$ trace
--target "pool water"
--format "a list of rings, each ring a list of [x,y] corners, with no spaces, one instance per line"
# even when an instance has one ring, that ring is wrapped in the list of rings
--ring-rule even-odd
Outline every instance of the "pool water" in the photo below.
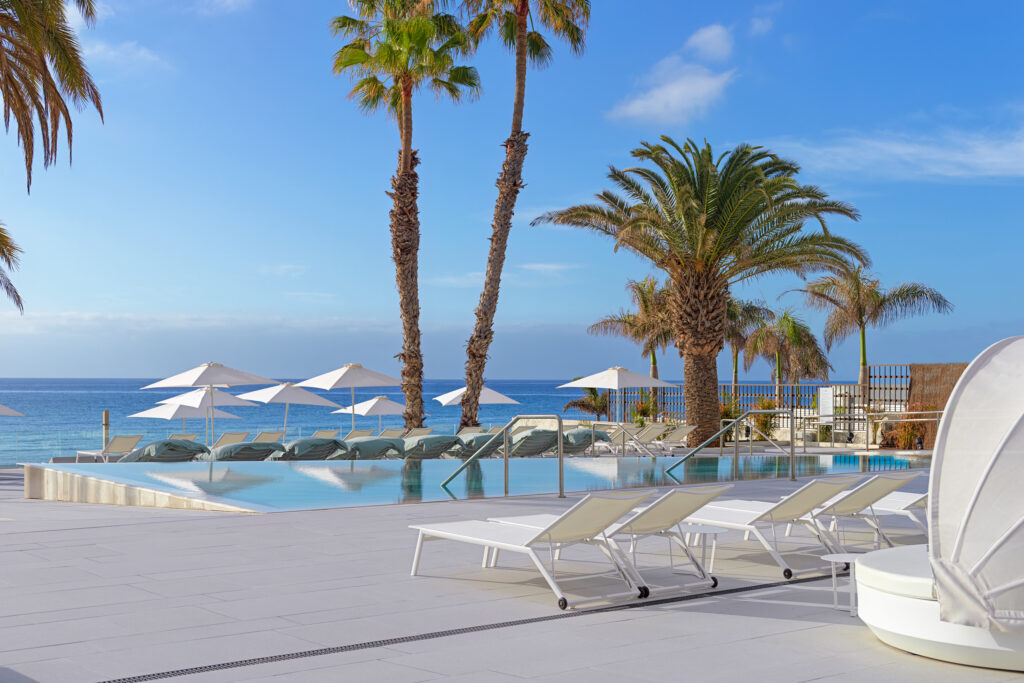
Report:
[[[262,512],[286,511],[503,496],[504,472],[502,459],[476,460],[444,490],[440,484],[461,465],[461,460],[405,461],[395,460],[357,461],[214,462],[212,474],[208,462],[173,463],[48,464],[44,467]],[[668,475],[664,471],[679,459],[674,457],[573,457],[564,459],[565,492],[723,481],[733,480],[732,456],[691,458]],[[927,459],[887,455],[806,455],[797,455],[795,467],[799,477],[833,473],[886,471],[928,467]],[[509,495],[556,493],[558,489],[558,462],[556,458],[518,458],[509,460]],[[771,455],[740,456],[738,467],[738,479],[789,477],[789,458]]]

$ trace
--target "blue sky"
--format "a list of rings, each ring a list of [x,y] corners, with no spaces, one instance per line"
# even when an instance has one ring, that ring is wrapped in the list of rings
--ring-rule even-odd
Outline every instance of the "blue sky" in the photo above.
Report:
[[[346,97],[349,81],[331,74],[331,55],[339,45],[326,26],[347,4],[314,0],[284,4],[263,0],[103,0],[98,24],[80,34],[87,60],[104,97],[105,124],[91,111],[75,116],[74,164],[36,170],[31,196],[24,193],[24,170],[13,132],[0,139],[4,200],[0,216],[26,251],[15,280],[26,301],[26,314],[0,309],[0,376],[159,376],[213,359],[272,376],[302,377],[357,360],[385,372],[396,371],[400,339],[387,218],[389,179],[396,161],[397,129],[385,115],[365,117]],[[632,147],[663,134],[709,140],[720,151],[740,142],[765,145],[800,162],[804,179],[859,207],[862,221],[836,220],[831,227],[866,246],[884,283],[919,280],[937,287],[957,306],[954,314],[910,320],[869,335],[870,362],[966,361],[993,340],[1022,331],[1024,312],[1015,303],[1023,238],[1017,206],[1024,179],[1024,78],[1018,66],[1022,8],[1018,2],[991,3],[985,12],[967,12],[960,3],[690,3],[654,0],[631,4],[595,0],[586,54],[579,59],[557,44],[551,67],[529,73],[525,125],[532,135],[487,376],[498,378],[570,377],[620,363],[642,371],[645,363],[629,343],[585,334],[588,323],[627,304],[624,282],[649,273],[644,264],[597,237],[571,230],[528,226],[539,213],[583,201],[606,186],[607,164],[627,165]],[[485,91],[478,101],[456,107],[422,93],[414,102],[414,143],[421,155],[421,297],[427,377],[459,377],[486,256],[497,174],[510,121],[513,67],[504,49],[492,41],[474,57]],[[744,285],[737,293],[781,306],[801,304],[796,295],[775,298],[800,281],[782,276]],[[831,352],[836,378],[855,377],[858,350],[849,342]],[[682,365],[673,351],[664,359],[663,376],[680,377]],[[765,380],[770,369],[762,362],[748,376]],[[822,316],[806,314],[819,331]]]

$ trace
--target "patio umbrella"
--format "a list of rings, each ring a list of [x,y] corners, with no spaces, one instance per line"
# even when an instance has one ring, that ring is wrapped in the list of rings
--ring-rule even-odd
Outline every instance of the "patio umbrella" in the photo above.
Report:
[[[405,409],[405,405],[391,400],[384,396],[377,396],[372,399],[350,406],[344,407],[332,412],[332,414],[353,414],[353,429],[354,427],[354,415],[369,416],[378,415],[378,432],[381,432],[382,420],[382,415],[396,415],[403,414]]]
[[[257,401],[265,404],[274,403],[284,403],[285,407],[284,416],[284,428],[285,435],[287,430],[288,410],[290,404],[309,405],[332,407],[338,407],[338,404],[289,382],[285,382],[270,387],[241,394],[235,398]]]
[[[511,398],[489,388],[484,386],[481,392],[479,400],[479,404],[519,404],[519,402]],[[466,386],[462,388],[446,393],[433,399],[440,402],[442,406],[452,406],[460,404],[466,391]]]
[[[216,363],[209,362],[186,371],[143,387],[142,389],[167,388],[206,387],[210,400],[209,409],[213,409],[216,396],[213,392],[214,387],[225,387],[243,385],[277,384],[276,381]],[[211,440],[215,437],[213,417],[211,414],[210,422],[211,426],[210,435]]]
[[[129,415],[128,418],[145,418],[171,420],[182,418],[182,432],[186,431],[186,419],[193,418],[207,417],[207,409],[172,403],[161,403],[156,406],[147,410]],[[215,418],[234,419],[240,419],[237,415],[214,409],[213,413]]]
[[[0,405],[0,416],[4,416],[23,417],[23,414],[8,407]]]
[[[628,388],[673,387],[677,385],[631,371],[623,367],[616,366],[595,374],[587,376],[559,386],[556,388],[583,388],[608,389],[618,391]],[[616,406],[616,412],[621,412],[618,400]],[[618,414],[619,420],[621,423],[621,414]]]
[[[257,404],[213,387],[206,387],[158,401],[158,404],[180,405],[192,408],[211,408],[215,405],[220,407],[233,406],[246,406],[250,407]]]
[[[297,386],[330,390],[341,388],[350,388],[351,394],[351,404],[355,404],[354,388],[359,387],[370,387],[401,386],[400,380],[365,368],[360,364],[356,363],[349,363],[337,369],[309,379],[299,383]],[[355,428],[354,411],[352,417],[352,428]]]

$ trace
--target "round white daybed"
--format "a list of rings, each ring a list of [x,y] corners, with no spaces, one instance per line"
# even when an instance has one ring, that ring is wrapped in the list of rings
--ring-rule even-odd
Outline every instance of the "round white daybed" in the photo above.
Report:
[[[936,436],[929,487],[929,545],[893,548],[867,554],[857,562],[856,577],[860,617],[883,642],[926,657],[975,666],[1024,671],[1024,433],[1024,336],[1004,340],[987,349],[968,366],[951,394]]]

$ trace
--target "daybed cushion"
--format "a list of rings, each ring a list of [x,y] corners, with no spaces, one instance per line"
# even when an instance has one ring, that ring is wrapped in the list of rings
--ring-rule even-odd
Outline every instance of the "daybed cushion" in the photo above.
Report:
[[[343,457],[349,450],[342,441],[331,438],[307,437],[298,439],[288,443],[283,453],[280,457],[281,460],[322,460]]]
[[[404,440],[400,438],[393,438],[373,436],[366,436],[362,437],[354,437],[341,442],[348,447],[349,454],[338,457],[342,459],[355,459],[362,460],[383,458],[390,454],[395,457],[404,457]]]
[[[918,599],[935,600],[933,591],[934,579],[925,545],[913,545],[881,550],[869,553],[858,559],[856,569],[858,585],[863,584],[884,592]]]
[[[238,461],[262,461],[283,452],[286,448],[279,442],[241,442],[240,443],[230,444],[214,448],[211,452],[196,457],[197,460]]]
[[[118,462],[175,462],[190,461],[203,454],[209,453],[209,449],[204,445],[189,440],[171,440],[167,439],[151,442],[122,457]]]
[[[444,452],[460,442],[460,438],[454,435],[429,435],[425,436],[406,438],[404,442],[404,454],[407,459],[422,458],[436,458],[441,456]]]

